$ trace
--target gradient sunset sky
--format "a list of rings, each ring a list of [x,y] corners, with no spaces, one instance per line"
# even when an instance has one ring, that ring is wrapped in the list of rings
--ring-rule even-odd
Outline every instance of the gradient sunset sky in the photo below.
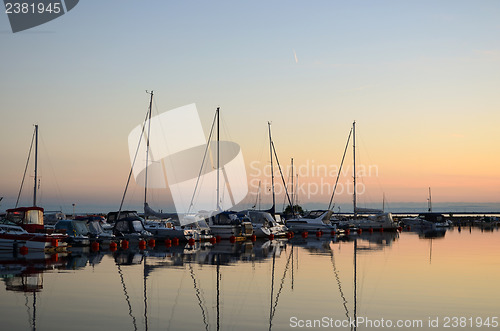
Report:
[[[258,176],[254,168],[268,165],[267,121],[272,121],[273,136],[282,166],[289,165],[291,156],[297,166],[309,169],[309,173],[300,175],[299,184],[335,182],[334,176],[312,175],[312,164],[328,166],[339,165],[352,121],[357,120],[358,164],[376,168],[378,172],[361,176],[367,192],[359,197],[368,204],[381,202],[383,193],[389,202],[420,202],[425,209],[428,187],[432,187],[433,202],[500,203],[500,2],[494,1],[157,1],[82,1],[70,12],[51,22],[23,32],[12,34],[6,13],[0,13],[0,106],[2,127],[0,131],[0,197],[0,211],[14,206],[21,180],[35,122],[40,126],[41,205],[70,212],[72,202],[80,212],[118,208],[130,167],[127,140],[129,132],[143,121],[148,105],[146,90],[155,90],[155,114],[195,102],[207,136],[215,110],[220,105],[224,138],[239,143],[243,152],[250,180]],[[301,192],[300,204],[328,201],[329,191],[311,195]],[[141,189],[132,181],[127,207],[141,206]],[[151,193],[157,209],[169,209],[168,193]],[[26,184],[22,204],[30,204],[31,177]],[[254,204],[256,189],[252,184],[245,205]],[[335,199],[347,204],[351,197],[346,191]],[[352,177],[348,174],[339,181],[347,186]],[[350,150],[344,165],[352,166],[352,154]],[[267,196],[261,204],[271,203]]]

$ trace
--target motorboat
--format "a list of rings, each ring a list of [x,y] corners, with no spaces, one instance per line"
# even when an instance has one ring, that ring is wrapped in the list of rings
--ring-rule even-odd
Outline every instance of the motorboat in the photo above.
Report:
[[[298,217],[290,219],[286,221],[286,225],[288,229],[294,232],[314,231],[318,231],[329,232],[337,230],[336,225],[331,223],[330,218],[333,212],[330,210],[312,210],[302,217]]]
[[[66,246],[65,242],[67,235],[45,230],[43,224],[43,208],[37,207],[18,207],[20,208],[8,209],[5,218],[0,224],[0,249],[10,249],[17,250],[24,246],[29,250],[35,250],[48,251],[52,249],[61,249]]]
[[[280,224],[272,217],[270,213],[264,211],[250,210],[243,210],[245,211],[238,212],[237,215],[242,218],[246,218],[248,220],[252,223],[254,233],[256,237],[261,238],[268,238],[271,234],[275,237],[283,237],[287,235],[288,230],[286,226]]]
[[[85,220],[77,220],[66,219],[60,220],[55,224],[55,230],[64,230],[67,235],[66,241],[72,246],[88,246],[91,242],[89,236],[89,228]]]

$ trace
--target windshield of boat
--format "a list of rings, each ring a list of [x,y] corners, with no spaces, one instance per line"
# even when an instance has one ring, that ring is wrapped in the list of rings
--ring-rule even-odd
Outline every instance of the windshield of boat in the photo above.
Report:
[[[263,212],[250,211],[248,214],[253,224],[261,224],[265,226],[272,226],[274,225],[274,221],[269,213]]]
[[[314,210],[316,211],[311,211],[303,217],[305,218],[309,218],[312,219],[317,218],[324,214],[324,211],[318,210]]]
[[[133,222],[132,220],[132,225],[134,230],[137,232],[142,232],[144,230],[143,223],[139,220],[134,220]]]

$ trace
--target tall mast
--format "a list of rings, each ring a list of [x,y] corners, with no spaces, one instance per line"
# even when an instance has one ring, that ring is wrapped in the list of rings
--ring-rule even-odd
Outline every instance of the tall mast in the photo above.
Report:
[[[271,172],[271,184],[273,202],[272,209],[272,213],[274,217],[275,211],[275,199],[274,180],[273,160],[272,140],[271,133],[271,124],[269,121],[268,123],[269,138],[270,150]]]
[[[429,190],[428,206],[428,211],[431,212],[432,212],[432,208],[431,195],[431,189],[429,186],[428,190]]]
[[[356,122],[354,120],[353,125],[353,186],[354,184],[353,193],[353,206],[354,216],[356,219],[357,215],[356,196],[356,157],[355,155],[356,151],[356,147],[355,140],[356,142],[355,136],[356,138],[355,130],[355,126]]]
[[[37,157],[38,151],[38,125],[35,125],[35,160],[34,164],[35,166],[34,173],[35,171],[34,180],[34,187],[33,202],[33,206],[36,206],[36,202],[37,186],[37,163],[38,155]]]
[[[294,175],[293,172],[293,158],[291,158],[291,192],[292,212],[294,209],[294,183],[293,179]]]
[[[220,113],[219,115],[220,108],[218,107],[216,111],[217,117],[217,145],[216,143],[217,149],[217,165],[216,163],[217,171],[217,211],[219,211],[220,205],[219,206],[220,200],[220,191],[219,184],[220,186],[219,179],[219,161],[220,163],[219,154],[219,149],[220,129],[220,125],[219,127],[220,121],[219,123]]]
[[[147,183],[148,163],[149,159],[150,135],[150,129],[151,119],[152,109],[153,91],[151,91],[152,92],[149,92],[150,96],[150,100],[148,116],[148,131],[146,139],[147,140],[146,157],[145,178],[145,182],[144,201],[144,206],[146,206],[147,202]]]

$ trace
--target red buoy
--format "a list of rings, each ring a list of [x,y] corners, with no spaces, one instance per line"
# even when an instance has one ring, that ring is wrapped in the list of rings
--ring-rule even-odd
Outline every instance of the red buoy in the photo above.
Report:
[[[302,237],[303,238],[307,238],[308,237],[308,233],[309,232],[305,231],[304,232],[303,231],[301,235]]]
[[[172,240],[170,239],[165,239],[165,244],[168,248],[169,247],[172,245]]]
[[[145,250],[146,248],[146,241],[144,240],[140,240],[139,243],[139,249],[141,250]]]
[[[321,237],[322,236],[322,232],[320,231],[316,231],[316,237]]]
[[[174,246],[178,246],[179,244],[179,238],[174,238],[172,239],[172,243]]]
[[[400,225],[397,229],[400,233],[403,229]]]
[[[195,244],[195,239],[194,238],[190,238],[188,241],[188,243],[190,246],[194,246]]]
[[[373,232],[373,228],[369,228],[369,233],[372,234]]]
[[[148,246],[153,248],[154,246],[155,248],[155,239],[150,239],[148,242]]]
[[[127,240],[123,240],[121,244],[122,249],[128,249],[129,247],[129,242]]]
[[[291,232],[287,232],[286,234],[286,238],[289,239],[293,238],[292,237],[292,236]]]
[[[269,236],[269,240],[274,240],[274,236],[275,237],[273,233],[272,232]]]
[[[58,247],[58,243],[59,243],[58,239],[52,239],[51,241],[51,245],[54,247]]]
[[[345,232],[346,235],[350,235],[350,229],[346,229]]]
[[[379,232],[384,232],[384,229],[381,227],[379,230]]]
[[[231,243],[235,243],[236,242],[236,238],[233,234],[232,236],[230,236],[229,240]]]
[[[111,242],[109,247],[111,251],[111,252],[115,252],[117,249],[117,243],[115,242]]]
[[[210,243],[213,244],[215,244],[217,241],[215,237],[211,237],[210,239]]]
[[[20,254],[23,255],[27,255],[29,250],[27,246],[21,246],[19,249]]]
[[[215,239],[216,237],[216,241],[218,244],[221,240],[221,237],[219,235],[216,235]]]
[[[99,243],[95,241],[93,242],[92,243],[92,251],[99,251]]]
[[[252,242],[255,242],[257,238],[255,234],[253,234],[250,239],[251,239]]]
[[[335,236],[336,235],[336,231],[334,230],[331,231],[331,236]]]
[[[361,234],[362,233],[362,229],[360,228],[358,228],[357,231],[358,234]]]

